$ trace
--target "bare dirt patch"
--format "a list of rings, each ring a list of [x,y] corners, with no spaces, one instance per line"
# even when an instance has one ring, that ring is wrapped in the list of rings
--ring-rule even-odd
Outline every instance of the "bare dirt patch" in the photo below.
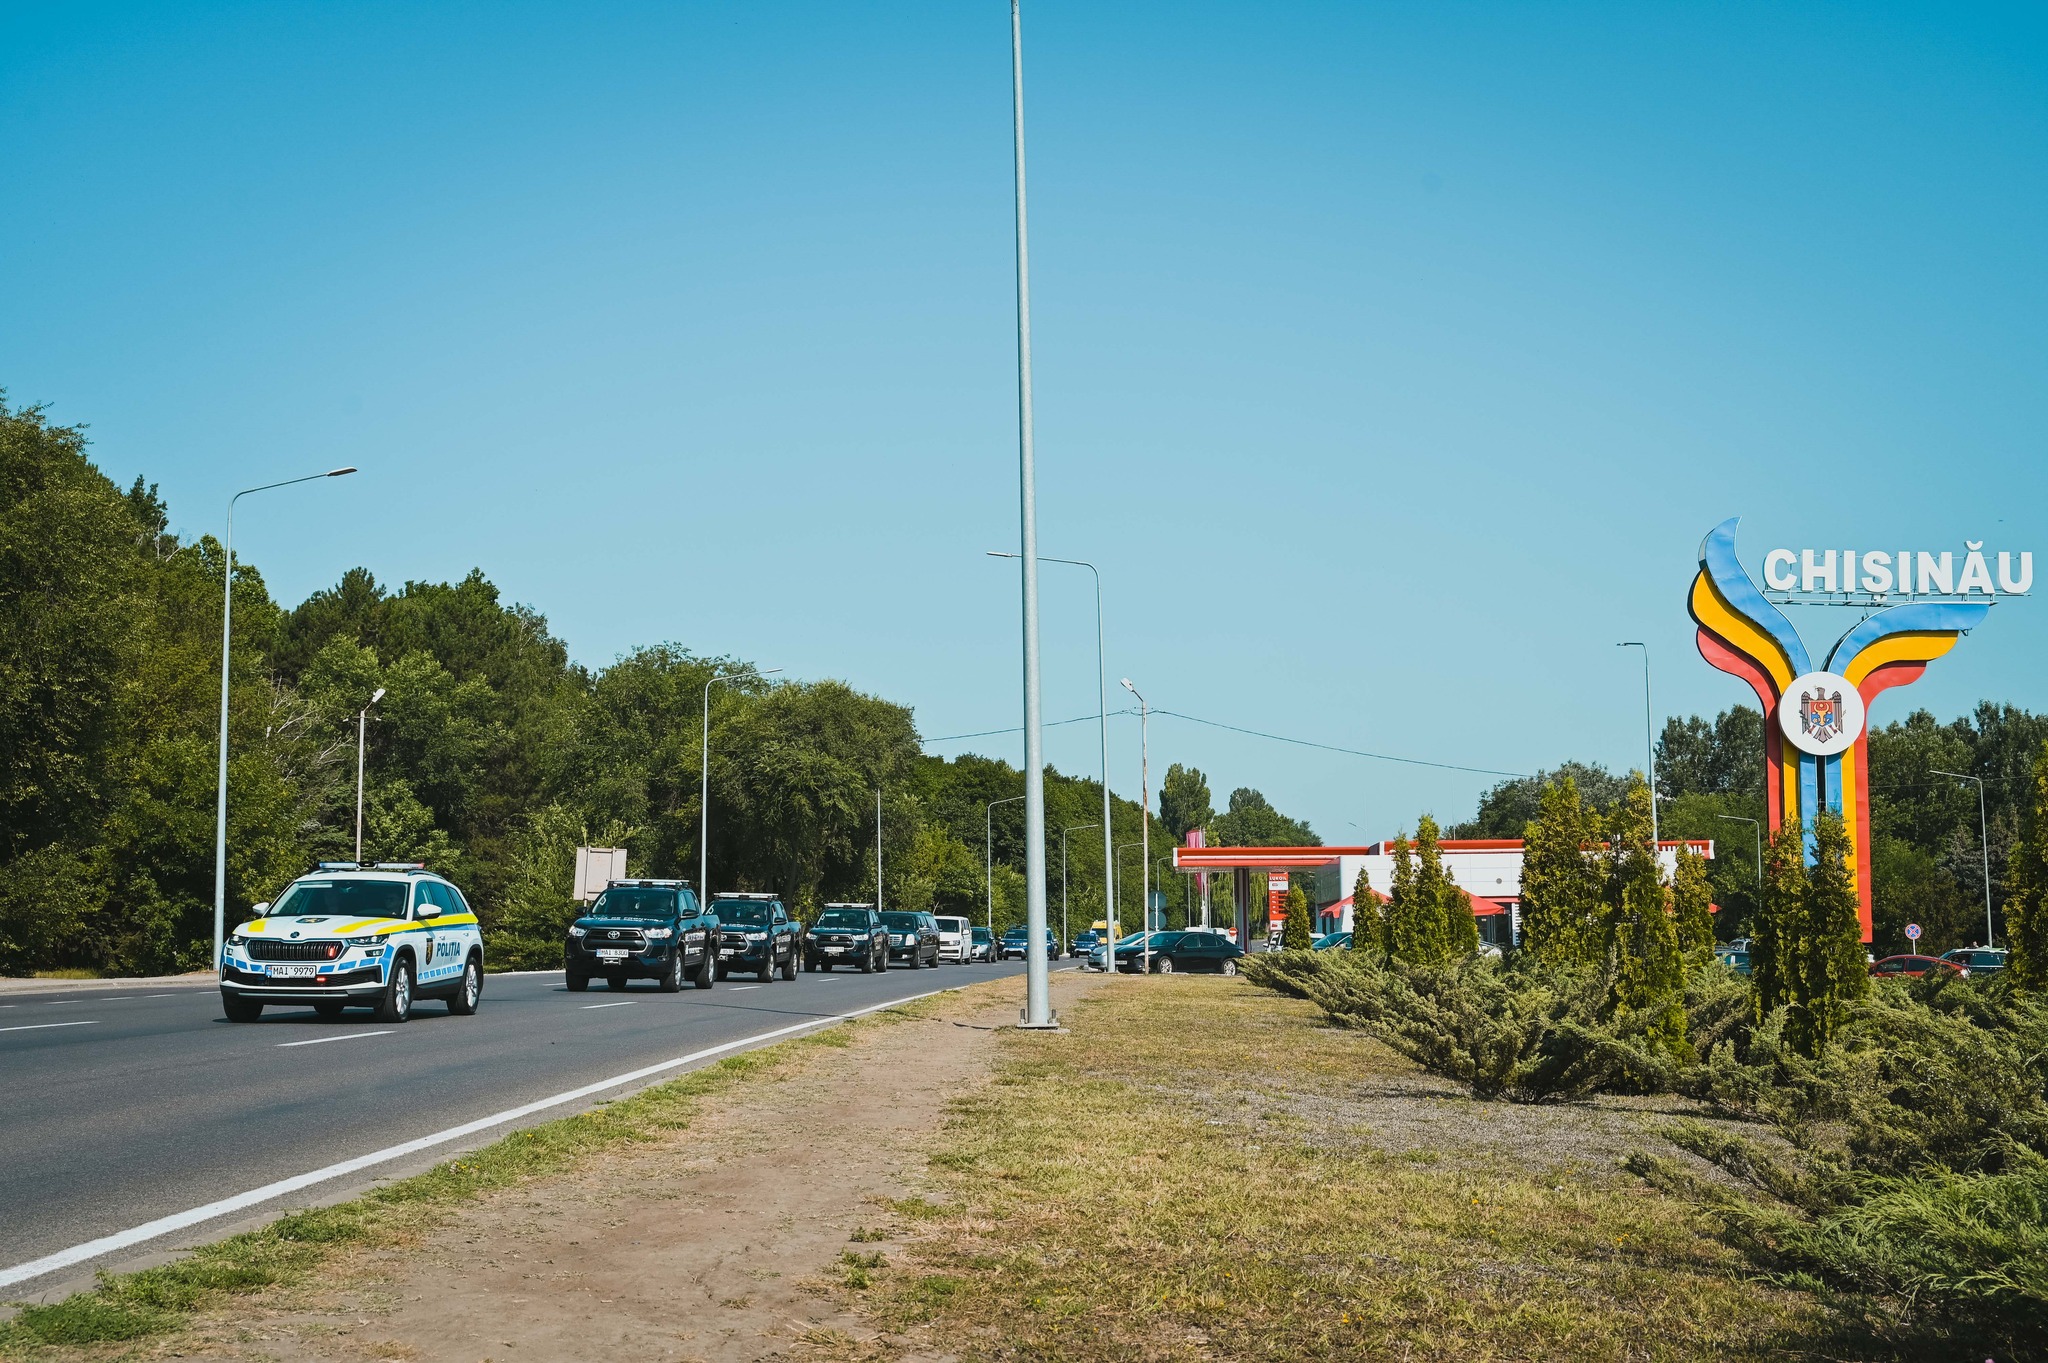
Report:
[[[887,1202],[923,1193],[926,1151],[950,1101],[984,1083],[994,1062],[996,1030],[1016,1019],[1022,980],[979,984],[939,1003],[932,1016],[848,1032],[844,1047],[822,1046],[706,1103],[687,1127],[658,1141],[598,1155],[577,1171],[496,1193],[461,1208],[440,1210],[404,1245],[342,1253],[322,1272],[319,1282],[242,1299],[149,1351],[153,1355],[369,1363],[625,1357],[738,1363],[863,1348],[878,1332],[843,1305],[839,1290],[895,1255]],[[1070,973],[1055,976],[1055,1003],[1062,1008],[1098,983]]]

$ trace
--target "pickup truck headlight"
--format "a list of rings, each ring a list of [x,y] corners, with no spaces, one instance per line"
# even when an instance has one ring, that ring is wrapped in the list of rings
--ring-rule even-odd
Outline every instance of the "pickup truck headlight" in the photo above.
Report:
[[[664,940],[673,935],[674,930],[666,927],[646,929],[645,936],[651,940]]]
[[[769,935],[767,932],[755,931],[751,931],[744,934],[747,941],[766,941]]]
[[[567,930],[570,937],[575,938],[582,938],[585,934],[586,930],[581,924],[571,924]]]

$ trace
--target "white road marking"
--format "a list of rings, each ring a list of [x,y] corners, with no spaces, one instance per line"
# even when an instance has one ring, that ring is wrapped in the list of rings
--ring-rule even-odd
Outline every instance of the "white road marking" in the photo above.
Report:
[[[751,989],[757,989],[763,986],[757,984],[749,984],[751,985],[731,986],[729,992],[741,992]]]
[[[278,1043],[278,1048],[289,1048],[338,1041],[365,1038],[392,1034],[390,1028],[371,1032],[335,1035],[285,1043]]]
[[[21,1025],[0,1028],[0,1032],[8,1032],[24,1030],[32,1030],[89,1025],[97,1025],[97,1020],[43,1024]]]
[[[86,1001],[81,999],[69,999],[67,1000],[58,1000],[49,1002],[46,1006],[60,1006],[68,1004],[77,1004]]]
[[[622,1006],[628,1006],[637,1001],[633,1000],[622,1001],[583,1006],[584,1010],[608,1008]]]
[[[761,1032],[591,1083],[409,1141],[281,1180],[0,1270],[0,1288],[33,1279],[102,1255],[122,1250],[331,1180],[448,1143],[610,1089],[648,1079],[717,1056],[809,1030],[832,1025],[950,991],[927,991]]]

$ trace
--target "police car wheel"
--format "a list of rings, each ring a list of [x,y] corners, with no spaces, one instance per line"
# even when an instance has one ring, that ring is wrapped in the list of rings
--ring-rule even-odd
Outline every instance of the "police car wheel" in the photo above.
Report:
[[[763,961],[758,971],[758,979],[764,983],[772,982],[776,977],[777,973],[772,948],[764,956]]]
[[[625,990],[628,981],[624,975],[612,975],[607,977],[607,988],[615,992]]]
[[[590,981],[588,976],[565,972],[565,982],[568,992],[584,992],[587,988]]]
[[[876,967],[875,953],[869,952],[862,957],[859,967],[862,973],[873,973]]]
[[[259,1000],[248,1000],[237,998],[224,998],[223,1005],[225,1015],[231,1023],[250,1023],[259,1020],[264,1004]]]
[[[782,967],[782,978],[786,981],[794,981],[797,975],[798,965],[796,952],[792,951],[787,958]]]
[[[339,999],[317,1001],[314,1005],[314,1010],[319,1017],[330,1020],[341,1017],[345,1007],[344,1001]]]
[[[668,966],[659,980],[659,991],[673,993],[681,991],[683,979],[682,959],[680,949],[672,955]]]
[[[704,990],[712,988],[716,978],[723,978],[723,972],[717,969],[715,936],[704,950],[699,967],[692,982],[697,989]]]
[[[724,964],[719,964],[715,971],[715,980],[723,981],[729,978],[729,968]]]
[[[378,1005],[376,1015],[377,1021],[403,1023],[409,1019],[413,1000],[413,968],[409,958],[401,957],[394,964],[385,992]]]
[[[448,998],[448,1011],[452,1016],[469,1016],[475,1014],[479,1006],[483,985],[480,961],[473,954],[466,963],[463,976],[456,992]]]

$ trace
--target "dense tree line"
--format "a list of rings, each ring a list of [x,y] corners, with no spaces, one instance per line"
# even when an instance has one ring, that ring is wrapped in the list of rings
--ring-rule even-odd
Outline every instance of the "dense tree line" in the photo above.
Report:
[[[1906,951],[1905,924],[1922,925],[1921,949],[1944,950],[1984,938],[1984,850],[1975,785],[1931,774],[1939,769],[1983,777],[1994,919],[2002,941],[2006,906],[2019,889],[2013,869],[2030,808],[2032,763],[2048,738],[2048,717],[1985,701],[1970,716],[1942,724],[1924,709],[1871,729],[1872,874],[1876,943],[1880,953]],[[1764,718],[1752,707],[1736,706],[1709,720],[1694,716],[1669,718],[1655,748],[1661,834],[1666,838],[1714,838],[1718,853],[1707,869],[1721,937],[1747,934],[1765,892],[1758,874],[1758,844],[1770,841],[1763,791]],[[1452,830],[1459,837],[1519,837],[1541,814],[1545,790],[1567,776],[1592,811],[1606,813],[1620,800],[1628,780],[1596,765],[1568,762],[1554,770],[1499,783],[1483,796],[1473,819]],[[1757,821],[1755,828],[1723,816]]]
[[[384,584],[359,567],[294,607],[273,601],[256,567],[237,559],[231,668],[228,890],[230,921],[317,862],[354,855],[356,715],[384,687],[369,717],[364,854],[370,860],[423,860],[453,877],[480,909],[495,964],[557,961],[577,844],[625,845],[633,874],[697,878],[704,684],[716,672],[736,678],[711,689],[710,883],[718,889],[775,890],[805,913],[827,900],[874,895],[877,789],[889,906],[994,916],[998,930],[1023,920],[1023,805],[987,805],[1022,793],[1022,772],[994,758],[926,756],[910,709],[835,681],[768,683],[740,661],[665,643],[637,649],[600,670],[578,666],[536,610],[506,602],[480,570],[457,583]],[[223,561],[218,541],[175,537],[155,487],[119,488],[90,464],[81,434],[0,402],[0,973],[62,968],[149,973],[204,965],[210,948]],[[1104,914],[1100,783],[1046,771],[1054,923],[1064,889],[1076,927]],[[1188,827],[1212,824],[1211,842],[1314,837],[1245,789],[1217,816],[1200,772],[1171,778],[1197,823],[1151,822],[1150,845],[1159,860]],[[1114,800],[1114,840],[1125,852],[1118,917],[1137,922],[1141,812],[1135,800]],[[1070,834],[1062,885],[1058,833]]]

